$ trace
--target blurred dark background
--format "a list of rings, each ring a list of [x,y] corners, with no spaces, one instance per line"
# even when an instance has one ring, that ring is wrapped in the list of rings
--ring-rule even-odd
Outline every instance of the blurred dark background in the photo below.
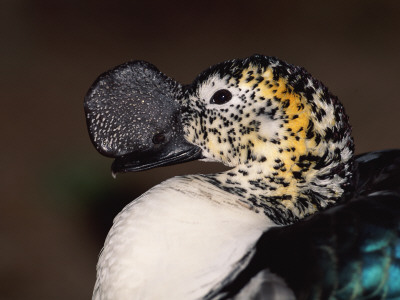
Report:
[[[39,1],[5,0],[0,3],[1,61],[0,85],[1,89],[0,126],[1,130],[0,182],[2,194],[0,205],[0,299],[90,299],[95,277],[95,264],[106,233],[116,213],[127,203],[152,186],[173,175],[196,172],[211,172],[221,168],[215,164],[195,163],[118,176],[115,181],[110,174],[111,160],[100,156],[91,145],[87,133],[82,104],[85,93],[96,77],[105,70],[128,60],[139,59],[150,61],[165,73],[183,83],[189,83],[202,70],[223,60],[248,56],[255,53],[276,56],[291,63],[303,66],[317,78],[323,81],[344,103],[353,125],[357,152],[400,147],[399,126],[400,97],[399,93],[400,47],[400,1],[336,1],[331,4],[321,1],[263,1],[223,2],[213,1],[174,2],[53,0]]]

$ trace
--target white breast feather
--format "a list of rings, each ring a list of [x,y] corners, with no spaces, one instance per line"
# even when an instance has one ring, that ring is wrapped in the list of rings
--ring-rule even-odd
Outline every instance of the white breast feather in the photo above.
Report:
[[[114,220],[114,224],[106,240],[98,265],[98,277],[95,288],[93,299],[197,299],[205,295],[216,283],[221,281],[231,272],[233,267],[256,241],[264,230],[273,225],[264,215],[255,213],[237,202],[231,194],[224,192],[205,182],[181,177],[177,177],[166,181],[150,190],[127,206]]]

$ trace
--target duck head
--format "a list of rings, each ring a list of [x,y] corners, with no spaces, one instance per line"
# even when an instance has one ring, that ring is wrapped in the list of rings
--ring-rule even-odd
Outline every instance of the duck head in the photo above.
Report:
[[[195,159],[221,162],[233,169],[222,173],[201,175],[201,179],[240,197],[244,203],[256,211],[263,212],[278,224],[289,224],[335,204],[341,200],[345,191],[351,186],[354,148],[348,118],[341,103],[325,86],[302,68],[291,65],[272,57],[255,55],[248,58],[227,61],[211,67],[200,74],[191,85],[182,87],[148,64],[141,62],[136,62],[144,76],[133,72],[130,78],[121,75],[123,67],[119,67],[100,77],[89,91],[85,101],[90,135],[97,149],[104,154],[115,158],[114,171],[138,170]],[[154,144],[154,137],[159,131],[169,138],[167,142]],[[126,94],[133,91],[135,105],[129,104]],[[118,83],[104,83],[111,78]],[[142,88],[142,77],[148,88]],[[141,105],[143,96],[147,106]],[[105,86],[116,86],[111,90]]]

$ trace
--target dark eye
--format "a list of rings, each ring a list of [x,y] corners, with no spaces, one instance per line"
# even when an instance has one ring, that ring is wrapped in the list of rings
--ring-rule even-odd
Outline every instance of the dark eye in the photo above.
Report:
[[[161,144],[165,142],[166,138],[164,134],[162,133],[158,133],[153,136],[152,140],[154,144]]]
[[[221,89],[223,90],[219,90],[216,92],[214,94],[211,98],[210,101],[211,104],[219,104],[219,105],[227,103],[230,99],[231,101],[232,96],[231,92],[225,89]]]

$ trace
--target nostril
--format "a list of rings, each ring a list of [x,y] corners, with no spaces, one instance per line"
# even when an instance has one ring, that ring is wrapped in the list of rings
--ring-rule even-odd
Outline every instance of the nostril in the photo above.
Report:
[[[158,133],[153,136],[152,140],[154,144],[160,144],[165,142],[166,138],[164,134],[162,133]]]

